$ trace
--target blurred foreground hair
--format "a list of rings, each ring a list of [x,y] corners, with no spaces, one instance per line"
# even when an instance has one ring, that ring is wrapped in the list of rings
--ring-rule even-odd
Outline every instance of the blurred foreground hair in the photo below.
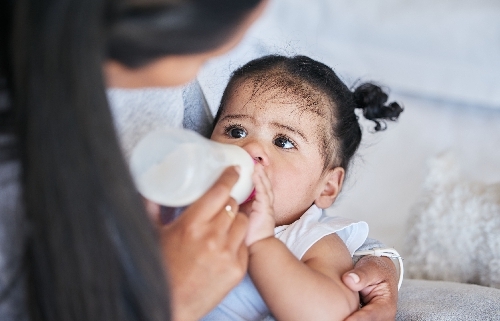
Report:
[[[6,0],[1,6],[0,91],[6,102],[0,113],[0,134],[15,136],[14,144],[0,143],[0,154],[20,160],[22,168],[22,195],[29,228],[23,269],[28,273],[29,308],[32,320],[170,320],[168,288],[157,238],[130,178],[118,145],[106,97],[102,69],[103,62],[110,58],[134,68],[162,56],[212,50],[223,43],[247,14],[258,4],[258,0],[232,1],[191,0],[127,0]]]

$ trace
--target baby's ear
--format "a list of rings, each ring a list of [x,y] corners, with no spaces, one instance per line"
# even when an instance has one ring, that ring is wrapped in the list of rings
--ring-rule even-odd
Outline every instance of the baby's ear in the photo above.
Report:
[[[325,174],[321,183],[322,188],[319,195],[315,200],[315,205],[323,209],[327,208],[333,204],[341,190],[343,183],[345,175],[345,170],[341,167],[337,167],[327,171]]]

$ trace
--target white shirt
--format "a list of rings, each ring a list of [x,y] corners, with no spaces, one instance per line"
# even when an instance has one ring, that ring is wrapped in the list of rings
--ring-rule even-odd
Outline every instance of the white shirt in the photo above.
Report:
[[[351,255],[363,244],[368,235],[368,226],[366,222],[358,222],[348,219],[340,217],[332,217],[325,215],[323,211],[313,204],[297,221],[289,225],[280,226],[275,228],[275,232],[276,238],[280,239],[299,260],[300,260],[310,247],[322,238],[330,234],[336,233],[345,243]],[[261,320],[269,314],[269,310],[254,285],[250,278],[247,274],[240,284],[233,289],[224,299],[219,305],[201,320],[207,321],[216,320]]]

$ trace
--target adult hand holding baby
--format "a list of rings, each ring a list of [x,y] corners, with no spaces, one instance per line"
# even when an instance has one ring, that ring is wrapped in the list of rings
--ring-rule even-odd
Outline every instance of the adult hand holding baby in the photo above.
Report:
[[[359,291],[361,296],[362,301],[365,305],[346,319],[345,321],[361,321],[394,320],[397,312],[398,288],[397,272],[394,263],[387,257],[365,256],[358,261],[353,270],[347,272],[343,275],[342,279],[345,285],[353,291]]]
[[[237,181],[239,176],[235,167],[228,167],[214,185],[198,200],[186,209],[180,217],[172,223],[160,228],[160,238],[165,265],[177,267],[169,270],[170,282],[173,304],[173,320],[197,320],[207,313],[235,286],[240,282],[246,272],[248,260],[248,251],[244,243],[248,222],[247,216],[238,212],[238,205],[229,195],[232,187]]]

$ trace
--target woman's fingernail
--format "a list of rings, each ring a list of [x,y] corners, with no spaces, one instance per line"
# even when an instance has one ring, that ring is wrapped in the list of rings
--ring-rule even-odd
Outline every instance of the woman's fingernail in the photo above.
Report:
[[[348,274],[349,278],[350,276],[351,278],[354,282],[355,284],[359,283],[360,279],[358,275],[354,273],[352,273]]]
[[[234,167],[235,171],[239,174],[241,173],[241,167],[239,165],[235,165]]]

